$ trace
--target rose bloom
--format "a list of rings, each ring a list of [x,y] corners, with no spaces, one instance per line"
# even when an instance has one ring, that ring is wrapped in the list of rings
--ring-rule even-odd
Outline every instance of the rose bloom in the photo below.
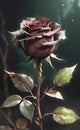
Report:
[[[20,24],[20,30],[15,32],[15,33],[12,34],[16,34],[16,38],[17,37],[19,42],[18,43],[15,43],[15,45],[21,47],[21,43],[20,42],[23,41],[22,45],[23,44],[24,44],[24,48],[26,55],[28,55],[32,57],[32,58],[39,59],[48,57],[53,51],[54,53],[54,50],[56,50],[58,43],[61,39],[65,39],[65,37],[63,33],[62,35],[61,27],[60,25],[56,23],[51,21],[50,19],[44,17],[42,18],[29,18],[25,20],[23,20]]]

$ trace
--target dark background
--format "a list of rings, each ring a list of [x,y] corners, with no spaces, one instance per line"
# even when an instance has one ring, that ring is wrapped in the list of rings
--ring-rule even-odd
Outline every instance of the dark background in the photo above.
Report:
[[[61,24],[63,29],[67,30],[66,31],[67,39],[64,41],[62,41],[56,52],[57,55],[62,58],[65,59],[65,62],[60,62],[55,60],[51,60],[57,70],[64,67],[69,66],[71,66],[75,64],[79,64],[78,65],[75,72],[70,84],[60,89],[65,100],[64,102],[59,100],[48,98],[47,97],[45,101],[43,101],[43,105],[42,109],[44,113],[44,111],[48,111],[48,112],[61,105],[62,106],[64,105],[73,109],[76,113],[80,115],[80,9],[78,5],[79,0],[73,0],[75,1],[69,4],[68,5],[68,0],[64,1],[60,0],[0,0],[0,7],[6,21],[6,35],[7,39],[9,42],[9,46],[8,55],[6,60],[7,68],[10,71],[29,74],[34,80],[36,83],[36,70],[34,70],[33,65],[34,64],[26,64],[23,62],[28,60],[28,57],[26,56],[12,45],[11,40],[7,31],[14,31],[18,29],[19,29],[19,25],[21,21],[27,17],[40,17],[44,16],[49,18]],[[58,130],[75,130],[75,129],[79,130],[80,128],[80,121],[76,121],[74,124],[62,126],[54,122],[50,116],[43,121],[44,130],[53,130],[51,129]],[[53,83],[52,81],[53,77],[53,71],[51,67],[44,61],[43,62],[43,74],[46,78],[43,84],[42,91],[47,86],[52,87]],[[1,105],[6,96],[5,97],[4,81],[5,83],[4,76],[4,66],[1,55],[0,56],[0,103]],[[13,86],[13,85],[9,77],[7,78],[8,88],[8,95],[15,94],[17,93],[23,96],[26,95],[21,93]],[[5,46],[4,42],[0,37],[0,46],[4,53],[4,46]],[[4,117],[0,117],[0,124],[3,125],[7,123],[3,118]],[[13,116],[15,120],[15,116],[16,118],[18,114],[15,109],[16,108],[12,108],[12,112],[16,113]],[[65,11],[65,16],[63,13]],[[38,129],[36,128],[34,127],[34,129]]]

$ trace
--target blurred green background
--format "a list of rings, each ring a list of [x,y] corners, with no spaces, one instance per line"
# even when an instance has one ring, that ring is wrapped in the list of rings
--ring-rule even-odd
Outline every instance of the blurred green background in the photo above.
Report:
[[[12,43],[9,35],[7,31],[14,31],[18,29],[19,29],[20,23],[21,21],[27,17],[47,17],[54,21],[60,23],[62,26],[62,30],[66,30],[66,34],[67,38],[65,41],[61,41],[59,46],[56,52],[54,53],[59,57],[65,59],[65,62],[55,61],[57,60],[52,60],[52,62],[56,70],[67,66],[71,66],[77,63],[78,63],[78,67],[76,71],[73,79],[70,85],[65,87],[64,89],[60,89],[62,92],[66,100],[65,103],[61,102],[62,101],[57,100],[57,106],[60,105],[64,105],[72,107],[77,111],[80,113],[80,73],[80,45],[80,0],[0,0],[0,9],[1,9],[5,19],[6,23],[5,29],[6,31],[6,37],[9,43],[9,45],[8,54],[6,59],[7,69],[10,71],[12,71],[20,73],[25,73],[29,75],[34,79],[34,80],[36,84],[37,79],[36,74],[37,74],[37,70],[35,70],[33,64],[26,64],[28,57],[12,45]],[[43,62],[43,75],[45,76],[45,80],[43,84],[42,91],[47,86],[52,87],[53,85],[52,79],[54,74],[53,70],[49,65],[49,64],[44,61]],[[73,125],[67,126],[61,126],[51,122],[51,123],[46,120],[45,122],[44,120],[44,124],[48,124],[45,128],[45,130],[47,130],[46,127],[49,129],[60,130],[71,130],[71,129],[75,130],[75,129],[79,130],[80,128],[80,122],[74,123]],[[1,55],[0,56],[0,93],[1,105],[6,96],[3,96],[4,92],[4,66],[3,61]],[[8,87],[9,95],[17,93],[21,94],[22,96],[25,95],[21,93],[15,88],[14,88],[12,83],[9,77],[8,76],[7,82],[8,80]],[[5,45],[4,42],[0,36],[0,47],[4,54],[4,49]],[[46,106],[47,110],[51,109],[51,106],[55,107],[56,101],[55,99],[53,106],[52,103],[53,99],[50,99],[50,105]],[[48,103],[49,98],[48,100],[47,98],[44,104]],[[0,18],[0,22],[1,24],[1,20]],[[1,25],[0,23],[0,27],[1,29]],[[44,108],[43,111],[45,111]]]

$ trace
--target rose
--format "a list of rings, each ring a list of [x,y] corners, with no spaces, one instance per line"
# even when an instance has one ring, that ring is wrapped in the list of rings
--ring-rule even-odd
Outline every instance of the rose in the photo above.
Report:
[[[16,32],[15,38],[18,38],[18,41],[24,41],[24,49],[26,54],[36,59],[46,58],[48,56],[57,48],[58,42],[59,41],[62,39],[65,39],[63,35],[60,30],[61,30],[61,26],[58,24],[54,22],[53,22],[47,18],[43,17],[44,18],[29,18],[25,20],[23,20],[20,24],[20,26],[21,30],[15,32],[14,35]],[[15,44],[20,47],[21,48],[22,48],[21,44],[19,43],[21,42]]]
[[[49,19],[45,18],[37,18],[33,19],[23,20],[20,25],[21,28],[24,32],[25,30],[26,35],[26,39],[27,38],[24,43],[25,44],[26,52],[29,56],[30,55],[35,58],[44,58],[46,57],[55,50],[55,43],[57,42],[53,42],[57,40],[56,33],[59,32],[61,27],[59,25],[56,29],[55,27],[55,23],[51,22]]]

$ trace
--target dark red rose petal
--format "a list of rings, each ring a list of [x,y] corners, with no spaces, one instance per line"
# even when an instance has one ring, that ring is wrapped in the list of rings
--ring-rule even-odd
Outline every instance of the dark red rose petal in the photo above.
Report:
[[[21,25],[21,29],[25,31],[26,35],[26,38],[24,42],[25,46],[26,54],[31,56],[35,58],[44,58],[46,57],[55,50],[56,46],[57,45],[51,44],[52,45],[47,44],[47,45],[43,43],[49,43],[47,42],[54,43],[54,41],[58,41],[58,37],[57,33],[60,31],[61,27],[60,26],[56,26],[55,28],[55,23],[50,20],[50,19],[43,17],[44,18],[39,18],[24,20],[22,21],[20,27]],[[28,36],[27,34],[29,33],[30,35]]]

